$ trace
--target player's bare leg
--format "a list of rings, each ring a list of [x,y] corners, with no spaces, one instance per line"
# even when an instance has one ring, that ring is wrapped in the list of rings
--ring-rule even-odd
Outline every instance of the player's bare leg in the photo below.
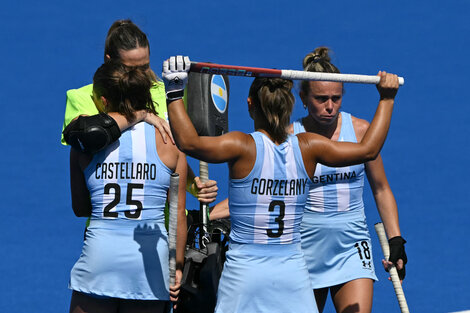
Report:
[[[373,279],[361,278],[339,285],[331,287],[330,289],[333,302],[338,313],[370,313],[372,308],[373,288]]]

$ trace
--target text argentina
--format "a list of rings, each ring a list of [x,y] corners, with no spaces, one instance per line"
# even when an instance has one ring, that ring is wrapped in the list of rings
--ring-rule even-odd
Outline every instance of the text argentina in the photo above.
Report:
[[[335,182],[341,180],[345,180],[352,179],[356,178],[356,174],[355,171],[351,171],[353,172],[344,172],[329,174],[322,175],[313,177],[312,180],[314,184],[320,183],[324,183]]]

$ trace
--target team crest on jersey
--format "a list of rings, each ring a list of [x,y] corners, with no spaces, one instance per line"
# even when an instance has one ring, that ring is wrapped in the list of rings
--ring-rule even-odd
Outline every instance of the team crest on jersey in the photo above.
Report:
[[[220,75],[213,75],[211,81],[211,97],[215,107],[220,113],[224,113],[226,111],[227,107],[227,88],[224,80],[222,76]]]

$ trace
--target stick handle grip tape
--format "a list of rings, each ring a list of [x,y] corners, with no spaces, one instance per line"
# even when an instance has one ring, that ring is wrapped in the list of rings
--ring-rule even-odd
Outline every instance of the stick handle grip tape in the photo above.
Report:
[[[203,233],[207,233],[208,231],[208,226],[209,222],[208,215],[208,205],[206,204],[201,203],[200,205],[201,215],[202,219]],[[204,183],[209,179],[208,165],[209,164],[203,161],[199,161],[199,174],[201,182]]]
[[[170,286],[175,285],[176,267],[176,248],[177,226],[178,197],[179,181],[179,174],[173,173],[170,178],[169,201],[169,233],[168,237],[169,247],[169,264],[170,282]]]

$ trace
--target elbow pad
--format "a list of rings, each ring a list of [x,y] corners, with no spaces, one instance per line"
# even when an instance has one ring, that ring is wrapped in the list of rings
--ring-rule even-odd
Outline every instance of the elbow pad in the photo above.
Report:
[[[90,116],[80,116],[77,120],[73,121],[64,129],[63,133],[65,141],[74,148],[89,154],[93,154],[108,146],[110,144],[117,140],[121,135],[120,129],[115,120],[105,113],[99,113],[101,114]]]

